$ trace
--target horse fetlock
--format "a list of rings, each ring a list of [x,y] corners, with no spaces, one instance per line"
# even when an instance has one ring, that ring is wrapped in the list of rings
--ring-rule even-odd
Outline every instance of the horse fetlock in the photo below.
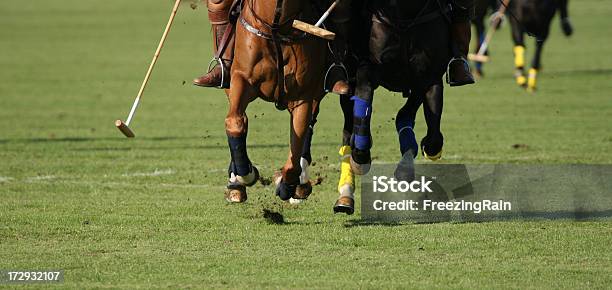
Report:
[[[297,189],[298,184],[291,184],[284,182],[286,181],[281,181],[276,188],[276,192],[275,193],[281,200],[286,201],[294,197]]]
[[[258,170],[255,166],[251,166],[251,170],[247,175],[243,176],[237,175],[236,178],[237,182],[248,187],[253,186],[258,181],[260,176]]]
[[[371,159],[370,150],[361,150],[357,148],[353,148],[351,154],[350,162],[351,170],[354,174],[359,175],[364,175],[368,173],[370,169],[371,165]]]
[[[346,145],[341,147],[339,153],[341,157],[341,172],[338,184],[338,190],[341,195],[348,190],[352,194],[354,190],[354,175],[351,169],[350,159],[351,153],[351,147]]]
[[[404,153],[401,160],[399,161],[394,174],[395,178],[400,181],[405,181],[410,182],[415,179],[415,175],[414,160],[416,153],[411,149]]]
[[[300,178],[300,184],[304,184],[309,182],[310,181],[309,168],[309,163],[307,159],[303,157],[300,159],[300,163],[301,171],[299,178]]]
[[[535,91],[537,82],[537,73],[538,73],[537,69],[533,68],[532,67],[529,71],[529,73],[527,83],[527,90],[531,92]]]
[[[527,82],[527,79],[525,75],[524,74],[523,68],[517,68],[514,74],[517,85],[522,86],[526,86]]]

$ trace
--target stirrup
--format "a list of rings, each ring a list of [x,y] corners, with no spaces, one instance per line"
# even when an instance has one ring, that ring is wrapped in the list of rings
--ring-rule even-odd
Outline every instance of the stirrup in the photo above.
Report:
[[[224,86],[225,82],[226,69],[222,59],[213,57],[209,63],[208,66],[207,73],[211,73],[215,66],[215,65],[219,65],[221,69],[221,79],[220,83],[217,87],[217,88],[222,89],[229,89],[229,86],[227,87]]]
[[[451,59],[447,65],[446,76],[446,81],[449,85],[451,83],[450,80],[450,67],[453,62],[458,61],[462,61],[465,66],[467,66],[468,69],[471,75],[471,68],[469,62],[465,58],[461,56],[462,57],[454,57]]]
[[[324,83],[324,88],[323,88],[325,93],[330,93],[333,88],[333,84],[328,85],[328,77],[331,71],[336,67],[341,69],[345,76],[345,80],[348,82],[349,77],[347,68],[346,67],[343,63],[338,63],[334,62],[334,63],[330,65],[325,74]]]

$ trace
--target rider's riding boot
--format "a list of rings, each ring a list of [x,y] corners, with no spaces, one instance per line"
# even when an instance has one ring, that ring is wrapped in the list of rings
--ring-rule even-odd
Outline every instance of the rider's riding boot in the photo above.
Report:
[[[222,43],[225,33],[228,28],[230,21],[230,13],[232,2],[231,0],[208,0],[207,4],[209,20],[212,26],[214,50],[215,56],[219,55],[216,65],[206,74],[193,80],[194,85],[206,87],[210,87],[229,88],[230,82],[230,71],[234,54],[234,32],[230,30],[226,43]],[[219,53],[219,49],[223,49],[223,53]]]
[[[448,64],[447,81],[450,86],[460,86],[475,83],[474,78],[470,70],[469,64],[467,61],[467,56],[469,49],[469,44],[471,36],[471,30],[470,21],[465,22],[456,22],[451,24],[451,37],[454,56]]]

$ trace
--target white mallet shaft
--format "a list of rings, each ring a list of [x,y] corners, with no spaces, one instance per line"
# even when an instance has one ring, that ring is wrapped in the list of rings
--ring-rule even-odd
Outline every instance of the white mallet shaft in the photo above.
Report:
[[[337,5],[339,0],[336,0],[325,12],[321,17],[316,23],[314,26],[319,27],[320,27],[322,23],[326,20]]]
[[[492,39],[494,33],[496,32],[498,24],[501,22],[502,18],[505,13],[506,8],[510,1],[508,0],[504,0],[501,6],[496,13],[498,13],[497,14],[496,18],[492,19],[491,23],[490,24],[489,30],[485,38],[485,39],[481,45],[477,54],[478,58],[484,56],[488,48],[489,44]]]
[[[172,25],[180,4],[181,0],[176,0],[174,6],[167,24],[152,60],[136,98],[125,123],[128,127],[133,118],[149,79],[162,49],[168,34]]]

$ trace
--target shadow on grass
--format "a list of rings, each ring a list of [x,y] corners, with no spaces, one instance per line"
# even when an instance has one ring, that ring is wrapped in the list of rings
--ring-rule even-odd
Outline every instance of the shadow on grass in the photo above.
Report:
[[[398,226],[415,225],[445,223],[463,224],[480,223],[501,222],[514,221],[553,221],[557,220],[562,221],[589,222],[587,221],[608,221],[612,219],[612,209],[608,210],[592,211],[553,211],[549,212],[541,211],[526,212],[503,214],[492,216],[477,216],[466,219],[433,219],[409,220],[409,219],[394,221],[383,221],[356,219],[349,220],[344,223],[344,227],[350,228],[354,227],[373,226],[395,227]]]

